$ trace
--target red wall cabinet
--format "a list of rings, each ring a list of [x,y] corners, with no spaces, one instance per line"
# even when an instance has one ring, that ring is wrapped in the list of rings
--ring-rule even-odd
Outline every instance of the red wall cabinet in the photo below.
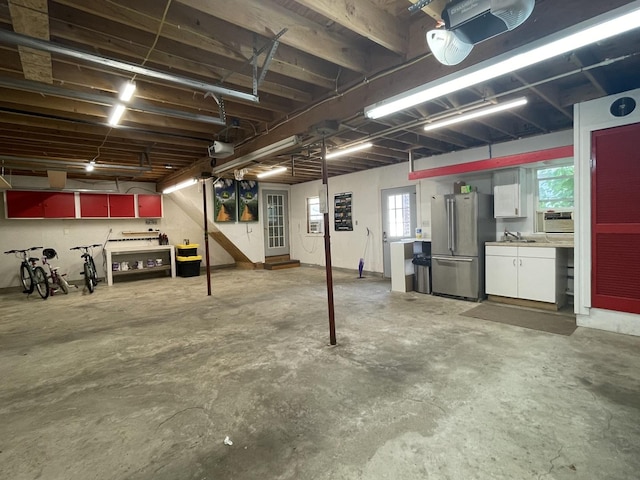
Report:
[[[19,191],[10,190],[6,192],[7,218],[75,218],[75,197],[73,193],[59,192],[41,192]]]
[[[109,198],[109,216],[112,218],[135,218],[135,198],[133,194],[111,195],[110,193]]]
[[[109,215],[109,202],[107,194],[79,193],[80,203],[80,216],[84,218],[107,218]]]
[[[138,194],[138,216],[142,218],[162,218],[162,195],[144,194]]]

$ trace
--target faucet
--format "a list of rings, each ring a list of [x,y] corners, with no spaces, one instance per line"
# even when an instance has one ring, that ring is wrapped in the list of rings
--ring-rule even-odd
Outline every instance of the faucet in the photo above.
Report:
[[[510,241],[508,237],[512,237],[516,240],[522,240],[522,236],[521,236],[520,232],[516,232],[515,234],[511,232],[509,232],[505,227],[504,234],[505,241]]]

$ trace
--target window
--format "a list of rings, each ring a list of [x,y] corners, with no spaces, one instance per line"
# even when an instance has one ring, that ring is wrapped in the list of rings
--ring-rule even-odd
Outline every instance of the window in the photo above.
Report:
[[[391,195],[388,198],[389,234],[390,237],[404,237],[411,236],[411,219],[410,198],[410,194],[404,193],[405,194]]]
[[[311,197],[307,199],[307,233],[312,234],[318,234],[323,233],[323,229],[324,219],[323,215],[320,210],[320,202],[319,197]]]
[[[567,166],[550,167],[541,168],[536,170],[537,188],[537,210],[562,209],[572,209],[574,206],[574,165],[565,165]]]

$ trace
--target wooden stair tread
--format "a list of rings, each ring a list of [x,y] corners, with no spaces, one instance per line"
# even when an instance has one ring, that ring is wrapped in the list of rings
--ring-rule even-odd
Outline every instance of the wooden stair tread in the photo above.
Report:
[[[264,269],[269,270],[276,270],[290,268],[295,268],[300,266],[299,260],[283,260],[285,261],[271,262],[265,262]]]

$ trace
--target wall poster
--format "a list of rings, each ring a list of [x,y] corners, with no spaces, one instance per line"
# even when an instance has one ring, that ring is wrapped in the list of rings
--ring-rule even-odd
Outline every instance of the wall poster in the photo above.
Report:
[[[335,231],[353,231],[352,210],[352,192],[348,192],[334,195],[334,225]]]
[[[236,181],[232,179],[221,179],[214,183],[214,222],[235,222],[237,217],[237,210]]]
[[[258,182],[251,180],[243,180],[238,182],[238,204],[239,222],[257,222],[259,219],[259,207]]]

